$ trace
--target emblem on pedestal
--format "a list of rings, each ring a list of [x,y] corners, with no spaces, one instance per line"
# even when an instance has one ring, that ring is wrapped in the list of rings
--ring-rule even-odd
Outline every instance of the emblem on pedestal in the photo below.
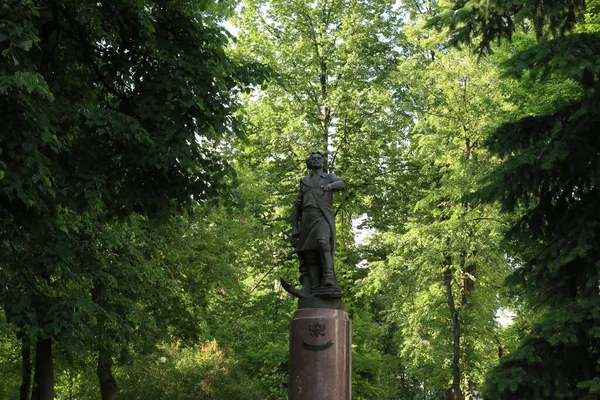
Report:
[[[308,326],[309,334],[312,338],[313,337],[317,338],[321,336],[325,336],[326,325],[324,324],[316,323]],[[320,345],[310,344],[303,340],[301,346],[307,350],[314,351],[318,351],[325,350],[333,346],[333,343],[330,339],[327,343]]]
[[[309,333],[311,337],[314,337],[325,336],[325,333],[326,325],[322,324],[316,323],[309,326]]]

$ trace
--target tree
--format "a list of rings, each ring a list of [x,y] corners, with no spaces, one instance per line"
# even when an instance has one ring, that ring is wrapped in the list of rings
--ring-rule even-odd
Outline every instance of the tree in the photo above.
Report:
[[[254,206],[264,218],[265,229],[279,240],[268,249],[275,259],[263,266],[261,292],[256,302],[275,309],[281,301],[273,292],[273,280],[284,274],[297,279],[297,265],[282,262],[289,248],[283,238],[291,229],[289,222],[293,202],[304,167],[304,159],[313,149],[327,153],[329,170],[344,178],[348,190],[336,198],[338,230],[335,265],[337,277],[345,291],[346,308],[356,322],[353,335],[354,351],[354,396],[360,400],[398,394],[398,380],[389,378],[396,375],[397,364],[381,362],[390,359],[387,338],[378,337],[388,328],[374,329],[373,325],[378,323],[376,312],[381,305],[375,300],[353,301],[355,284],[364,274],[352,232],[353,220],[366,213],[370,216],[366,224],[384,226],[394,219],[383,217],[405,209],[406,205],[398,191],[407,182],[401,177],[405,170],[401,151],[405,146],[406,115],[396,112],[399,94],[393,79],[396,69],[401,21],[392,1],[339,1],[324,0],[304,2],[278,1],[246,1],[236,22],[239,34],[233,52],[257,60],[271,67],[275,79],[260,87],[244,99],[243,115],[250,134],[235,157],[243,167],[240,173],[242,181],[248,179],[248,170],[268,195],[262,203]],[[269,371],[275,387],[285,381],[286,366]],[[269,322],[265,329],[283,329],[260,337],[287,337],[287,327]],[[280,354],[287,349],[270,346],[261,351]]]
[[[395,104],[390,77],[394,71],[397,52],[394,47],[399,26],[391,2],[384,1],[364,2],[327,1],[303,3],[284,1],[248,1],[242,9],[238,24],[240,29],[235,48],[236,53],[252,57],[271,67],[278,80],[256,91],[245,104],[246,121],[251,128],[253,142],[247,151],[261,150],[251,156],[256,160],[272,157],[287,171],[295,171],[311,149],[319,149],[328,155],[329,168],[345,172],[346,179],[357,179],[353,188],[367,188],[375,178],[383,181],[385,161],[390,165],[395,164],[396,148],[402,146],[403,119],[391,111]],[[284,192],[296,192],[297,181],[283,180],[276,179],[278,185],[284,181]]]
[[[384,295],[389,305],[385,312],[389,321],[398,327],[396,336],[401,350],[401,358],[410,375],[423,385],[425,393],[434,398],[443,393],[445,399],[461,399],[474,397],[480,390],[486,369],[498,361],[498,345],[502,346],[501,329],[495,319],[496,312],[503,304],[497,290],[509,268],[499,239],[499,228],[502,223],[495,209],[469,198],[478,187],[480,178],[495,164],[483,146],[486,133],[509,105],[500,83],[497,69],[490,62],[479,62],[467,52],[448,48],[444,44],[446,32],[435,33],[425,27],[426,20],[440,11],[434,2],[410,2],[403,10],[411,19],[404,28],[403,56],[400,60],[398,79],[403,91],[402,109],[411,115],[414,122],[412,131],[408,138],[412,147],[405,155],[408,164],[418,172],[408,176],[413,188],[410,211],[405,215],[397,214],[395,228],[378,233],[372,244],[384,252],[371,262],[372,271],[364,281],[364,293]]]
[[[595,211],[599,199],[597,157],[598,140],[599,62],[597,58],[599,33],[597,15],[600,4],[596,1],[514,1],[509,3],[490,1],[485,9],[480,2],[454,2],[446,13],[431,23],[449,25],[456,43],[477,42],[480,51],[490,51],[492,40],[512,37],[514,32],[533,31],[537,40],[525,49],[519,49],[505,64],[506,72],[543,86],[553,85],[552,78],[571,82],[577,88],[566,96],[554,95],[561,102],[525,115],[517,115],[515,119],[498,127],[486,142],[491,152],[501,157],[502,162],[488,177],[486,187],[480,193],[486,199],[499,201],[506,211],[518,210],[521,216],[512,225],[507,235],[515,246],[514,255],[522,262],[512,275],[510,282],[515,291],[537,314],[530,332],[522,339],[518,348],[503,359],[487,378],[484,396],[489,399],[554,398],[587,399],[597,397],[600,390],[597,377],[600,370],[600,345],[599,324],[600,298],[598,294],[598,215]]]
[[[154,218],[169,215],[175,208],[211,197],[225,186],[228,167],[214,150],[223,138],[230,136],[235,126],[232,114],[240,74],[236,64],[225,55],[226,36],[215,22],[224,12],[214,4],[189,1],[101,3],[88,0],[70,4],[61,1],[11,0],[0,4],[0,118],[3,128],[0,138],[0,236],[2,289],[0,293],[8,320],[26,337],[36,342],[35,398],[52,398],[52,343],[58,339],[79,334],[96,323],[96,313],[105,306],[102,300],[103,282],[95,279],[96,268],[104,259],[94,259],[92,264],[82,264],[81,247],[94,238],[89,234],[136,213]],[[110,382],[110,365],[101,355],[99,369],[100,382]],[[102,391],[105,398],[112,398],[115,390]]]

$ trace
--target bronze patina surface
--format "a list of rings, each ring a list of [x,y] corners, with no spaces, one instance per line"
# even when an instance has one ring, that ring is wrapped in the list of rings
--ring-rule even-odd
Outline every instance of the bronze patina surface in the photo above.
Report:
[[[324,172],[325,156],[319,152],[313,152],[306,160],[306,165],[311,172],[300,180],[299,192],[294,204],[292,215],[292,243],[295,248],[290,254],[297,254],[300,262],[299,268],[301,289],[296,288],[291,284],[282,279],[282,285],[290,293],[300,299],[298,308],[326,308],[343,309],[342,292],[335,275],[334,260],[336,234],[333,204],[333,192],[345,189],[344,181],[332,173]]]

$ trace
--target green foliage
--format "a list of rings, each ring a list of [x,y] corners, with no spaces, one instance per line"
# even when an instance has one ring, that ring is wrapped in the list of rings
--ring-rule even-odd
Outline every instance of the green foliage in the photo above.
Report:
[[[272,194],[268,192],[260,179],[263,171],[238,164],[236,169],[242,178],[238,190],[245,207],[234,212],[215,211],[211,215],[214,220],[214,229],[228,231],[228,235],[216,234],[225,239],[226,247],[219,246],[215,255],[215,262],[228,258],[233,270],[228,276],[237,278],[236,286],[216,293],[210,300],[208,306],[208,323],[211,337],[219,338],[221,345],[235,354],[238,368],[247,375],[247,380],[252,383],[256,398],[274,400],[287,397],[289,320],[295,308],[295,301],[279,286],[278,277],[283,276],[290,280],[295,279],[296,273],[291,269],[294,262],[284,261],[288,248],[284,235],[287,225],[282,209],[273,204]],[[215,240],[206,237],[206,241]]]
[[[392,216],[405,209],[406,204],[396,191],[405,185],[402,151],[406,146],[404,131],[407,115],[394,112],[398,105],[396,86],[392,78],[395,73],[400,22],[392,2],[317,1],[305,3],[285,1],[246,1],[236,22],[239,32],[234,51],[249,58],[253,57],[269,66],[277,78],[245,97],[243,115],[250,134],[245,143],[240,143],[236,156],[239,161],[241,179],[263,188],[262,202],[247,202],[248,209],[264,223],[264,231],[272,238],[256,247],[266,247],[264,260],[255,259],[247,264],[252,270],[262,265],[258,275],[264,284],[257,285],[254,312],[266,316],[268,310],[282,319],[275,323],[261,321],[269,341],[275,338],[287,343],[287,326],[280,321],[289,321],[294,302],[285,295],[273,293],[273,281],[282,276],[291,281],[297,281],[297,262],[284,262],[285,253],[291,249],[284,238],[290,232],[289,217],[306,156],[315,149],[328,153],[328,168],[343,178],[348,189],[336,196],[338,230],[336,260],[336,274],[345,292],[346,306],[355,322],[353,332],[353,396],[359,399],[392,398],[403,390],[398,363],[391,362],[395,349],[380,337],[387,328],[378,326],[381,322],[368,301],[356,301],[354,287],[365,272],[359,266],[361,259],[358,248],[354,247],[353,220],[364,213],[370,214],[367,224],[384,227],[397,221]],[[268,398],[278,399],[286,397],[287,371],[287,348],[275,344],[257,351],[272,364],[250,358],[264,374],[261,380],[272,387]],[[261,329],[248,322],[245,329]],[[244,336],[249,343],[256,344],[255,338]],[[266,311],[259,311],[258,304]]]
[[[189,193],[194,193],[197,199],[204,197],[218,185],[206,185],[210,181],[217,183],[225,170],[224,164],[211,154],[210,141],[217,141],[231,129],[231,90],[236,84],[233,78],[235,67],[224,55],[225,36],[216,25],[193,19],[202,10],[192,3],[172,2],[166,7],[146,6],[143,2],[105,5],[85,1],[76,8],[60,3],[39,7],[34,1],[4,3],[5,14],[2,69],[3,121],[7,134],[2,141],[2,164],[12,168],[4,169],[3,196],[17,204],[3,212],[9,217],[20,203],[30,213],[42,213],[51,202],[63,202],[67,200],[79,210],[104,205],[121,214],[135,210],[164,215],[172,199],[186,200]],[[21,45],[24,38],[35,43],[34,47]],[[195,134],[205,138],[203,143],[196,139]],[[178,26],[177,32],[168,28],[174,24]],[[140,184],[152,180],[150,187]],[[14,151],[22,145],[24,152]]]
[[[0,358],[0,378],[0,396],[7,399],[18,397],[19,386],[21,373],[19,355],[20,357],[20,347],[15,334],[10,331],[6,325],[5,316],[0,311],[0,354],[3,354]]]
[[[508,237],[514,245],[513,250],[521,262],[510,279],[514,291],[537,312],[533,326],[515,351],[488,375],[484,396],[491,399],[554,398],[587,399],[597,397],[594,376],[598,375],[600,343],[596,335],[598,317],[598,223],[595,209],[598,201],[596,155],[598,120],[598,70],[600,61],[595,50],[598,28],[593,19],[583,15],[585,2],[554,2],[538,9],[536,17],[524,6],[507,10],[507,18],[518,18],[521,13],[534,21],[538,42],[518,51],[504,64],[508,74],[524,78],[525,84],[535,83],[555,100],[552,106],[540,108],[535,104],[537,95],[529,96],[520,106],[530,111],[520,113],[511,121],[502,125],[489,137],[487,144],[491,151],[502,158],[502,163],[488,176],[485,187],[479,192],[484,198],[499,201],[506,211],[518,210],[520,216],[511,226]],[[464,25],[464,33],[455,25],[450,25],[451,30],[464,38],[480,37],[483,45],[490,43],[484,32],[485,23],[467,14],[472,26]],[[568,81],[572,89],[562,93],[548,90],[561,87],[555,83],[560,79]],[[504,32],[489,30],[489,37],[503,37]],[[590,1],[586,3],[590,10],[597,10],[598,2]],[[546,31],[554,33],[549,39],[543,36]]]
[[[508,270],[500,234],[501,221],[494,208],[471,199],[471,195],[478,189],[480,180],[496,163],[483,146],[488,131],[511,108],[507,100],[509,95],[501,85],[498,70],[488,61],[479,61],[467,52],[444,48],[445,35],[432,33],[424,27],[424,20],[438,11],[433,6],[421,4],[405,10],[414,17],[404,30],[406,37],[406,52],[400,60],[398,79],[403,85],[403,110],[413,116],[414,123],[409,138],[412,148],[405,156],[417,173],[408,176],[412,192],[404,199],[412,205],[408,214],[396,214],[398,228],[377,233],[371,243],[383,252],[370,262],[372,270],[360,284],[362,296],[384,296],[386,305],[382,314],[388,322],[397,327],[393,338],[398,344],[401,363],[405,366],[407,375],[423,385],[421,395],[433,398],[443,391],[457,399],[474,395],[480,390],[485,372],[498,361],[498,348],[507,339],[495,320],[495,314],[500,307],[507,307],[506,300],[498,295],[498,289]]]
[[[443,11],[429,20],[428,25],[437,27],[446,26],[450,28],[451,32],[449,44],[453,45],[468,44],[475,44],[479,52],[489,52],[494,41],[499,38],[510,38],[517,28],[521,27],[527,30],[534,30],[538,40],[548,36],[560,36],[574,29],[577,23],[583,19],[586,6],[586,0],[536,0],[532,1],[524,0],[460,0],[458,1],[439,1]]]
[[[580,83],[583,89],[594,89],[595,77],[600,73],[598,55],[598,33],[581,33],[543,42],[523,50],[504,62],[505,69],[518,76],[527,71],[534,77],[547,78],[554,74],[561,79],[569,79]]]
[[[245,120],[251,134],[244,152],[255,162],[271,160],[266,166],[269,177],[267,181],[288,197],[296,192],[300,173],[290,173],[302,168],[304,157],[315,148],[329,154],[329,168],[345,178],[349,188],[341,212],[361,213],[370,208],[385,212],[401,207],[392,194],[397,183],[397,169],[400,163],[398,150],[403,148],[404,115],[391,112],[398,106],[391,77],[398,52],[394,45],[399,35],[400,23],[390,1],[363,2],[344,2],[318,1],[306,3],[283,1],[266,2],[247,1],[237,23],[240,30],[235,52],[252,57],[270,66],[279,78],[248,96],[244,109]],[[374,190],[375,181],[381,186]]]
[[[597,397],[597,389],[594,385],[598,358],[597,337],[593,332],[597,331],[597,318],[599,310],[597,304],[584,304],[576,306],[570,304],[560,308],[555,308],[543,316],[539,323],[534,326],[531,334],[520,343],[518,348],[503,359],[500,367],[494,370],[486,382],[485,391],[487,398],[510,399],[526,397],[532,399],[560,398],[569,399],[592,399]]]
[[[160,257],[168,243],[157,237],[155,221],[221,194],[223,202],[231,202],[232,171],[216,149],[236,134],[235,100],[253,68],[231,60],[224,51],[229,39],[217,21],[230,13],[226,5],[191,1],[169,1],[158,4],[147,1],[104,2],[88,1],[66,3],[61,1],[9,0],[0,5],[0,158],[0,297],[8,320],[19,334],[35,338],[52,338],[65,353],[65,364],[92,359],[89,352],[99,351],[110,360],[114,355],[127,359],[127,352],[145,350],[171,331],[187,341],[198,336],[195,310],[189,303],[202,301],[202,291],[190,291],[170,260]],[[181,243],[181,237],[165,228],[175,243]],[[197,280],[212,279],[208,273]]]
[[[525,393],[533,393],[543,399],[542,393],[569,398],[585,398],[585,391],[577,390],[597,372],[599,355],[598,338],[592,334],[597,327],[596,320],[589,316],[597,314],[597,228],[595,208],[598,200],[594,173],[597,156],[589,151],[598,146],[596,137],[597,119],[596,107],[579,100],[563,106],[551,114],[526,118],[500,127],[489,147],[505,157],[506,161],[491,176],[486,195],[500,199],[508,210],[520,204],[527,210],[511,230],[511,236],[524,245],[531,244],[524,255],[524,265],[515,272],[512,282],[522,288],[522,293],[530,304],[545,311],[531,335],[547,350],[539,354],[548,374],[538,384],[543,388],[533,388],[529,380],[521,382],[515,399]],[[574,343],[566,353],[555,342],[556,335],[569,335]],[[578,369],[570,369],[571,360],[577,360]],[[561,386],[554,385],[557,378],[562,381]],[[589,324],[582,321],[591,318]],[[508,360],[502,366],[511,364]],[[568,370],[574,374],[564,374]]]
[[[10,0],[0,3],[0,296],[0,353],[0,398],[18,397],[20,338],[53,338],[57,397],[96,398],[98,354],[111,359],[123,398],[280,400],[287,397],[288,323],[296,302],[279,287],[278,277],[296,281],[297,262],[287,260],[290,210],[307,153],[315,148],[328,153],[328,167],[345,180],[348,190],[337,197],[338,247],[335,266],[353,324],[353,395],[357,400],[466,398],[480,396],[491,399],[595,399],[600,394],[600,346],[598,172],[600,2],[579,0],[343,1],[246,0],[235,14],[233,1],[121,1],[123,2]],[[233,16],[239,37],[232,43],[218,22]],[[501,327],[496,320],[499,309],[517,312],[511,327]],[[361,229],[368,228],[368,239],[356,239]],[[499,285],[510,270],[509,287]],[[506,213],[498,215],[496,200]]]
[[[199,400],[241,399],[260,399],[251,385],[243,376],[239,375],[234,358],[225,354],[216,341],[212,341],[190,347],[182,347],[176,343],[163,346],[160,353],[153,353],[145,357],[140,357],[125,370],[117,373],[122,383],[122,396],[130,399]]]

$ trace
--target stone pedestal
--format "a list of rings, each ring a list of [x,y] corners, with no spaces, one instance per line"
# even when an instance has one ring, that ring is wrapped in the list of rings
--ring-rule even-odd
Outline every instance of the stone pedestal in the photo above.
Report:
[[[351,325],[347,312],[337,309],[313,308],[305,308],[296,311],[290,325],[290,357],[289,400],[351,400]]]

